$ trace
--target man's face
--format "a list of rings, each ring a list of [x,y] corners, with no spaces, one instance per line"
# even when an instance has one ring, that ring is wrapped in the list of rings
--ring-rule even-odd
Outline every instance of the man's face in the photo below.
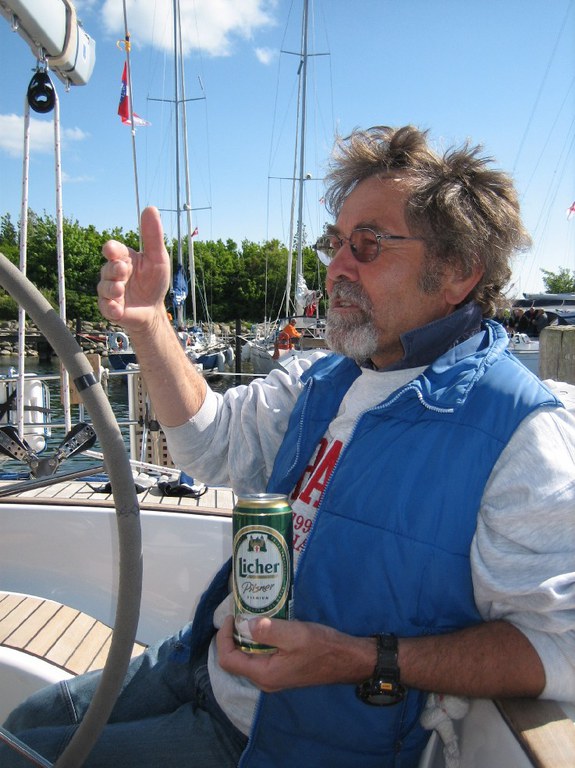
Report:
[[[327,289],[330,299],[327,317],[327,340],[333,350],[358,360],[370,358],[377,367],[385,367],[402,358],[404,353],[399,337],[403,333],[450,314],[466,294],[454,290],[455,276],[447,275],[440,278],[438,290],[433,293],[425,293],[420,285],[426,260],[424,242],[416,239],[391,242],[381,241],[380,253],[374,261],[362,264],[354,258],[347,242],[335,255],[327,270]],[[355,228],[368,227],[378,233],[408,236],[412,235],[405,220],[405,179],[372,177],[360,183],[345,200],[335,226],[338,235],[348,237]]]

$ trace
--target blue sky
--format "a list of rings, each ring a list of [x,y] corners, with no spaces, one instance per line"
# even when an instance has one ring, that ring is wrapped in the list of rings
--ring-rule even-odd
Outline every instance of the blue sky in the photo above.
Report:
[[[427,129],[439,149],[469,140],[483,145],[500,167],[514,174],[521,199],[525,221],[534,241],[533,249],[519,259],[514,273],[515,291],[542,291],[541,270],[575,269],[575,218],[567,221],[566,210],[575,199],[575,0],[355,0],[310,0],[309,53],[326,54],[309,59],[308,122],[304,221],[309,242],[315,239],[328,217],[321,203],[323,174],[336,131],[344,135],[357,126],[414,124]],[[263,240],[275,237],[287,242],[294,156],[298,57],[279,50],[299,51],[302,0],[180,0],[186,47],[186,92],[188,118],[193,215],[199,239]],[[66,91],[57,78],[62,127],[63,205],[67,216],[98,228],[136,228],[136,217],[131,132],[117,116],[124,56],[115,43],[124,37],[122,0],[83,0],[75,5],[87,31],[97,42],[97,62],[89,84]],[[139,0],[128,4],[135,111],[152,124],[135,132],[140,202],[161,207],[167,232],[174,235],[174,141],[172,97],[171,0]],[[0,215],[9,212],[16,221],[20,210],[23,99],[36,61],[26,43],[0,17]],[[51,116],[34,115],[30,177],[30,206],[39,213],[55,211]]]

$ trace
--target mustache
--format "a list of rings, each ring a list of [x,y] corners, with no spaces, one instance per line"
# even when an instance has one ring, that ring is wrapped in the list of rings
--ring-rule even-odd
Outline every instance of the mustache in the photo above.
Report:
[[[351,302],[356,305],[365,312],[371,312],[372,308],[372,303],[359,284],[344,280],[341,280],[333,283],[330,293],[330,300],[338,299]]]

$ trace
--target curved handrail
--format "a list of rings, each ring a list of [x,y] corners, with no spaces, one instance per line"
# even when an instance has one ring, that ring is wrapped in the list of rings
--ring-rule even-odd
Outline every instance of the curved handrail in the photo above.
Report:
[[[142,548],[139,507],[129,461],[122,435],[108,400],[83,352],[58,315],[43,296],[5,256],[0,253],[0,283],[25,310],[45,336],[64,365],[81,394],[104,453],[115,502],[120,554],[118,590],[114,631],[110,649],[100,682],[87,712],[70,743],[55,764],[55,768],[79,768],[87,757],[108,719],[122,685],[130,659],[138,624],[142,582]]]

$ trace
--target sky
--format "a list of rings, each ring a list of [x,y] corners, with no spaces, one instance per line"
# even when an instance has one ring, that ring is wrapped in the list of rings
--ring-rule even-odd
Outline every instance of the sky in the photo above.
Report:
[[[575,200],[575,0],[354,0],[309,0],[304,225],[308,243],[313,243],[330,218],[323,205],[322,180],[336,135],[344,136],[357,127],[413,124],[428,131],[433,144],[439,151],[470,141],[496,160],[496,166],[513,174],[533,248],[516,260],[511,295],[544,290],[541,269],[575,271],[575,215],[568,221],[567,210]],[[303,0],[180,0],[185,77],[192,218],[199,240],[263,241],[274,238],[288,242],[295,157],[298,75]],[[138,204],[159,206],[168,236],[176,236],[176,208],[172,0],[127,0],[126,15],[131,42],[131,64],[134,111],[151,124],[132,132],[117,115],[125,53],[118,44],[125,36],[123,0],[77,0],[76,7],[84,28],[96,43],[96,63],[89,83],[68,89],[54,76],[60,106],[64,214],[84,226],[93,225],[99,230],[136,229]],[[0,16],[0,216],[9,213],[16,223],[21,207],[24,97],[37,62],[26,42]],[[38,213],[56,214],[52,115],[32,113],[29,206]],[[184,171],[180,169],[180,200],[185,202]],[[41,0],[44,7],[60,5],[63,0]]]

